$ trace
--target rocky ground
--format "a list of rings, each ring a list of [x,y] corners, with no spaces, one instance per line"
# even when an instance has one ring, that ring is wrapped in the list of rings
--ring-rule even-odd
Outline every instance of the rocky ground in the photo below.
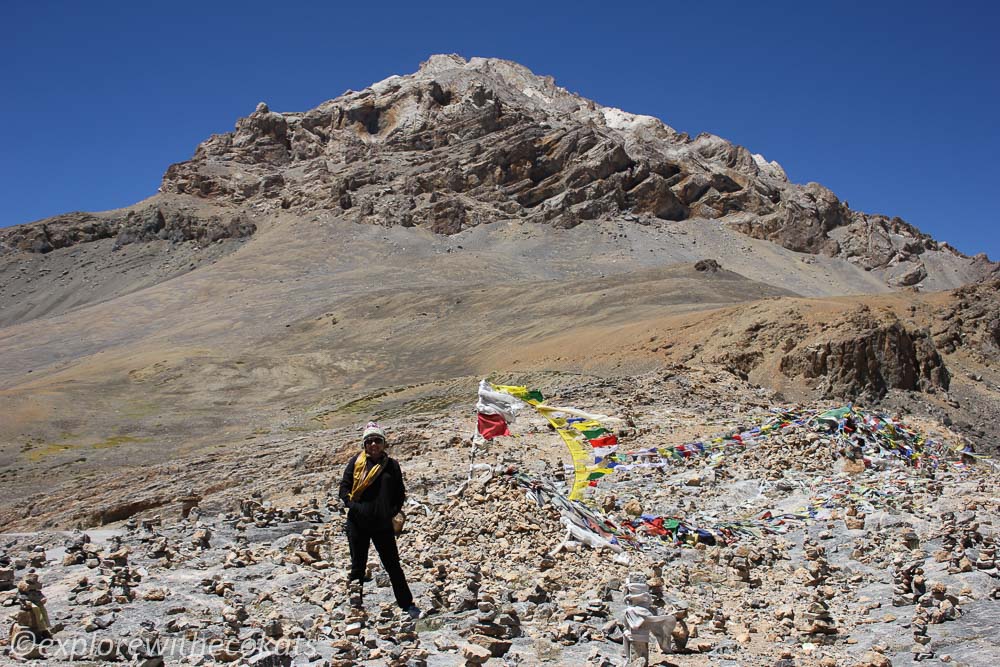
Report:
[[[839,438],[806,424],[785,426],[740,447],[684,458],[657,459],[659,466],[615,471],[590,491],[584,505],[618,529],[618,545],[595,548],[567,538],[561,517],[578,510],[565,502],[568,454],[545,420],[527,410],[513,426],[514,437],[495,440],[469,460],[475,383],[469,379],[467,404],[400,415],[391,395],[366,406],[389,427],[391,450],[405,470],[409,494],[407,527],[400,544],[405,569],[425,617],[413,622],[394,608],[388,579],[372,554],[361,614],[351,608],[346,581],[347,549],[335,485],[359,435],[353,428],[264,437],[237,450],[93,478],[85,490],[70,485],[31,499],[9,526],[16,531],[47,522],[52,529],[0,535],[0,587],[20,586],[0,595],[10,615],[40,587],[54,632],[47,663],[91,661],[134,659],[150,666],[161,656],[170,664],[623,664],[623,581],[633,571],[647,575],[655,604],[678,617],[673,655],[651,650],[655,665],[907,665],[917,662],[981,665],[999,657],[994,641],[1000,581],[995,562],[995,522],[1000,511],[995,463],[928,447],[939,459],[917,467],[874,447],[854,459]],[[529,377],[553,402],[625,418],[616,429],[627,451],[670,447],[742,432],[771,418],[772,408],[799,411],[838,404],[778,405],[773,394],[728,375],[680,368],[619,380],[554,375]],[[966,444],[962,437],[932,420],[904,415],[907,427],[949,447]],[[699,541],[680,533],[658,536],[642,516],[672,517],[705,532]],[[12,661],[31,648],[25,643],[6,646],[3,660]]]

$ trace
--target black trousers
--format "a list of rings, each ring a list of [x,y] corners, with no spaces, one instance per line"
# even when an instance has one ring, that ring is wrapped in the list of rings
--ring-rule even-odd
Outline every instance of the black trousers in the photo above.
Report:
[[[347,520],[345,528],[350,548],[351,564],[350,580],[362,581],[365,574],[370,544],[374,545],[384,568],[389,576],[397,604],[405,610],[413,604],[413,597],[401,567],[395,536],[391,528],[387,530],[370,531],[358,525],[353,520]]]

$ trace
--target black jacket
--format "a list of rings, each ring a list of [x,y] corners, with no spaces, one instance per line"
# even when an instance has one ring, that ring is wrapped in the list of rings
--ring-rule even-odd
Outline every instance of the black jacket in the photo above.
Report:
[[[384,454],[382,463],[383,469],[369,487],[363,491],[353,502],[347,500],[353,486],[354,465],[359,454],[348,460],[339,489],[339,496],[348,508],[348,520],[360,527],[371,531],[392,530],[391,520],[401,509],[405,500],[405,488],[401,468],[396,460]]]

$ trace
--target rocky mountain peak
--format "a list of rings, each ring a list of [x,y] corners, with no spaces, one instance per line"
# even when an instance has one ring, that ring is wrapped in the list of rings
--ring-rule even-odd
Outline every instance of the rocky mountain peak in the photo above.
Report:
[[[229,133],[214,135],[198,146],[191,160],[169,166],[161,182],[160,198],[193,197],[216,208],[240,210],[252,216],[268,216],[284,211],[301,216],[327,215],[352,222],[389,227],[423,227],[445,236],[490,223],[516,221],[569,229],[589,220],[653,226],[664,221],[704,224],[711,219],[736,232],[797,252],[845,259],[893,286],[953,287],[988,274],[997,265],[967,259],[948,245],[937,242],[899,218],[856,212],[822,184],[792,184],[780,164],[717,136],[704,133],[692,138],[655,118],[600,105],[558,86],[552,77],[536,75],[520,63],[497,59],[434,54],[414,74],[390,76],[360,91],[350,91],[305,112],[274,112],[263,101]],[[42,221],[27,229],[0,234],[0,247],[37,251],[57,246]],[[84,213],[58,221],[66,240],[93,236],[73,226],[78,216],[81,229],[94,221]],[[125,224],[116,217],[108,223],[109,235]]]
[[[212,137],[199,147],[193,159],[169,168],[161,190],[253,205],[258,210],[288,209],[300,213],[322,210],[359,222],[388,226],[423,226],[442,234],[453,234],[477,225],[516,219],[569,228],[588,220],[623,220],[644,225],[659,220],[717,220],[748,236],[771,241],[793,251],[846,258],[868,270],[883,270],[890,285],[919,284],[929,273],[920,256],[929,251],[959,256],[899,219],[856,212],[821,184],[793,185],[780,164],[709,133],[690,138],[653,117],[632,114],[582,98],[512,61],[434,54],[414,74],[389,77],[361,91],[350,91],[305,113],[273,113],[264,106],[238,122],[234,133]]]

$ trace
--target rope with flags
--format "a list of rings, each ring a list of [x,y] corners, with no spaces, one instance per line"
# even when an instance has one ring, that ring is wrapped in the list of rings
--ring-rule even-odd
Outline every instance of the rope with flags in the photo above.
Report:
[[[640,467],[665,467],[696,456],[719,456],[748,448],[788,428],[800,427],[824,434],[849,449],[860,449],[862,454],[898,457],[917,468],[935,468],[947,462],[960,468],[968,460],[984,460],[988,458],[972,451],[969,446],[952,446],[929,438],[924,434],[905,424],[901,420],[849,405],[844,407],[824,411],[812,410],[773,409],[769,417],[762,418],[755,424],[732,429],[728,433],[700,441],[628,451],[618,450],[607,458],[605,465],[609,470],[617,467],[624,470]]]
[[[621,420],[617,418],[589,413],[574,408],[547,405],[541,392],[517,385],[497,385],[484,380],[479,385],[478,418],[478,433],[483,438],[489,440],[499,436],[510,435],[509,427],[525,404],[531,405],[549,424],[562,439],[570,453],[574,470],[574,481],[568,497],[573,500],[580,500],[588,487],[595,486],[600,478],[612,471],[607,465],[608,457],[618,450],[618,438],[607,426]]]

